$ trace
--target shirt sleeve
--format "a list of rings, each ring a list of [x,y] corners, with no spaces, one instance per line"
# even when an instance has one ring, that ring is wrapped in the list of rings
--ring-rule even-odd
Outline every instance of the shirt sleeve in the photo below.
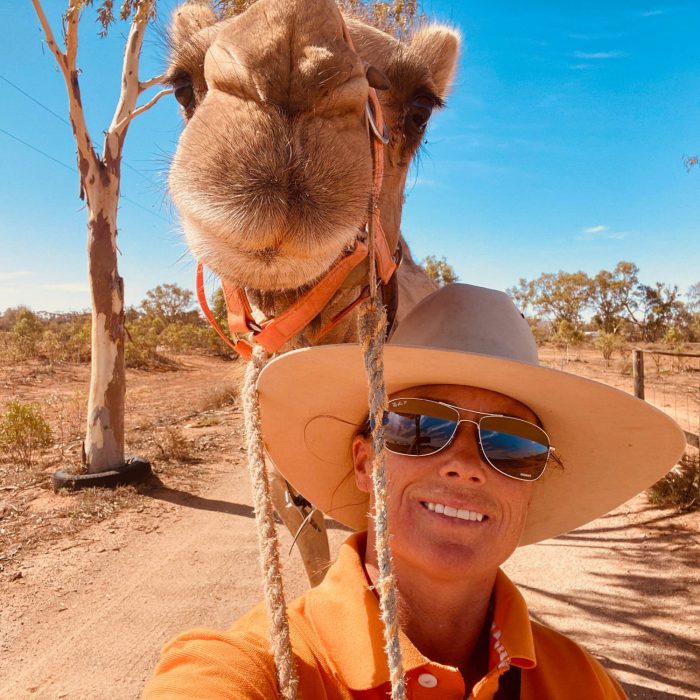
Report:
[[[208,700],[277,700],[277,685],[273,659],[267,640],[251,635],[239,633],[225,633],[199,629],[182,634],[165,646],[153,677],[145,686],[143,700],[177,700],[186,698]]]

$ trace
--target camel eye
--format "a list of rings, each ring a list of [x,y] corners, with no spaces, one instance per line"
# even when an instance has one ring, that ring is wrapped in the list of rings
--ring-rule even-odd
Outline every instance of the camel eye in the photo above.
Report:
[[[194,91],[191,81],[187,78],[181,78],[176,81],[172,85],[175,98],[186,112],[191,112],[195,105]]]
[[[408,116],[412,126],[421,132],[425,130],[433,110],[437,103],[433,95],[421,94],[414,97],[410,104],[409,112]]]

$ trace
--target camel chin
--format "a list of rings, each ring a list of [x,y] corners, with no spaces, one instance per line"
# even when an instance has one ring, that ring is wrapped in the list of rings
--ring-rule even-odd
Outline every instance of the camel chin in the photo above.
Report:
[[[268,245],[261,245],[259,241],[267,237],[255,234],[247,238],[233,234],[229,231],[217,235],[203,231],[202,227],[183,218],[183,227],[187,244],[197,259],[204,263],[222,279],[233,281],[237,286],[263,292],[303,290],[323,276],[340,257],[354,246],[358,232],[357,228],[347,227],[343,232],[336,229],[331,234],[313,242],[313,255],[308,251],[308,243],[295,241],[294,237],[282,233],[274,237],[269,237]]]

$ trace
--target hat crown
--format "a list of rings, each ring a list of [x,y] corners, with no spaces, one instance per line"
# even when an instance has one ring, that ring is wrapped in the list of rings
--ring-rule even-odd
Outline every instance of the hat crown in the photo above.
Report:
[[[517,309],[509,296],[503,292],[466,284],[448,284],[422,300],[399,324],[390,341],[391,345],[414,346],[474,353],[507,359],[533,365],[539,365],[536,343],[528,322]]]

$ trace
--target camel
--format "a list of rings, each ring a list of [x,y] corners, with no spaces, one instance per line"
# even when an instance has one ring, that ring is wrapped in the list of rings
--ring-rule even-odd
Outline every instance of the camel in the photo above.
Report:
[[[405,43],[351,16],[343,16],[353,49],[345,35],[340,11],[334,0],[259,0],[240,15],[220,21],[207,3],[191,2],[174,11],[170,33],[172,51],[166,78],[183,110],[184,125],[170,169],[169,186],[191,253],[219,276],[244,290],[257,324],[282,313],[364,237],[373,176],[373,159],[366,110],[370,88],[376,88],[387,128],[382,186],[379,202],[380,221],[390,250],[404,252],[397,273],[397,322],[436,286],[413,260],[399,231],[408,166],[421,145],[431,113],[442,106],[454,75],[459,49],[459,34],[439,23],[419,28]],[[297,540],[311,585],[320,582],[330,561],[324,520],[278,476],[272,480],[275,506],[292,534],[309,521]],[[317,316],[279,351],[318,344],[357,342],[356,311],[350,312],[322,337],[320,329],[359,296],[368,275],[367,263],[354,270]]]

